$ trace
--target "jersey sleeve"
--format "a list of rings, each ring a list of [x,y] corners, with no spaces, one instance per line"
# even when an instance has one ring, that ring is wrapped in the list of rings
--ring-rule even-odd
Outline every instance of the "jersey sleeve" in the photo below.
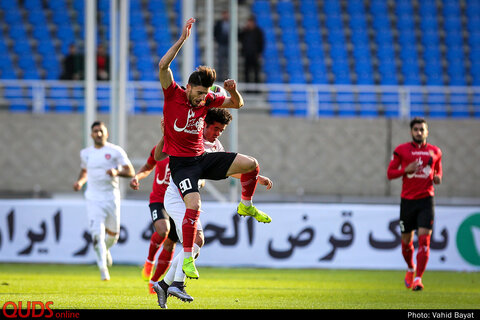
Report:
[[[150,153],[150,154],[147,160],[147,163],[153,166],[155,166],[157,161],[156,161],[154,157],[156,146],[154,146]]]
[[[80,155],[81,163],[80,165],[81,169],[86,169],[87,167],[87,151],[88,150],[84,149],[80,151]]]
[[[224,95],[216,94],[211,92],[209,93],[208,93],[205,99],[206,103],[206,106],[209,108],[216,108],[221,106],[224,102],[226,97]]]
[[[395,179],[400,177],[404,175],[404,170],[401,166],[401,154],[399,148],[397,147],[393,153],[392,158],[388,166],[387,171],[387,178],[390,179]]]
[[[442,153],[440,149],[438,149],[438,159],[435,164],[434,169],[434,174],[442,178],[443,174],[442,164],[441,159],[442,161]]]
[[[172,82],[168,88],[164,89],[163,90],[165,99],[169,99],[173,97],[178,86],[175,81],[172,81]]]
[[[117,148],[119,154],[117,160],[117,164],[122,165],[120,166],[131,165],[131,162],[128,157],[126,152],[120,147]]]

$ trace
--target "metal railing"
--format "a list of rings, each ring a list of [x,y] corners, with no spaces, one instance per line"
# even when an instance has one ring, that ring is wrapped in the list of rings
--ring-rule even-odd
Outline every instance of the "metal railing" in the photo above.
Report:
[[[341,116],[350,117],[381,117],[408,118],[414,116],[421,116],[445,118],[451,117],[480,118],[480,87],[402,86],[329,85],[291,84],[261,84],[239,83],[238,88],[243,95],[247,107],[245,111],[260,111],[279,116],[296,116],[314,119],[321,117]],[[30,112],[40,114],[46,112],[84,112],[84,81],[18,80],[0,80],[0,108],[15,112]],[[129,81],[127,94],[129,114],[161,113],[163,109],[163,93],[159,82]],[[110,112],[110,82],[97,82],[97,111],[101,113]]]

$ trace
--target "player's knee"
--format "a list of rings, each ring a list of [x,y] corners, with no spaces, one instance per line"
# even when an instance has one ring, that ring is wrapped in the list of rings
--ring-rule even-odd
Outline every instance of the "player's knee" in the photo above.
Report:
[[[164,238],[168,236],[170,230],[170,226],[165,221],[161,222],[162,220],[158,220],[154,225],[155,226],[155,230],[158,234],[159,236]]]
[[[184,200],[186,208],[189,209],[193,210],[200,211],[201,205],[201,201],[200,196],[198,192],[193,192],[186,195],[185,194]]]

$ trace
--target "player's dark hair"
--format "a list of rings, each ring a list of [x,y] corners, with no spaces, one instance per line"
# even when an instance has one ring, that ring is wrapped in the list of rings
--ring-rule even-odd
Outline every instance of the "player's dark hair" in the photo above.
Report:
[[[216,73],[215,69],[205,66],[199,66],[190,76],[188,80],[188,84],[192,86],[202,86],[208,88],[212,86],[216,79]]]
[[[205,118],[205,122],[209,125],[215,123],[213,122],[218,122],[224,125],[228,125],[231,121],[232,120],[232,116],[230,112],[227,109],[223,108],[213,108],[209,109]]]
[[[106,127],[105,123],[102,121],[97,120],[96,122],[95,120],[91,126],[91,130],[92,129],[96,126],[102,125]]]
[[[428,125],[426,120],[424,118],[416,117],[412,119],[410,123],[410,129],[412,129],[415,124],[420,124],[425,123],[425,125]]]

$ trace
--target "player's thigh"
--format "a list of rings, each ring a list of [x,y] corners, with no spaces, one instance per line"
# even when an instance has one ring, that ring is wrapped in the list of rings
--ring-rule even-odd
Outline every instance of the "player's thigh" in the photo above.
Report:
[[[415,200],[401,199],[400,210],[400,221],[399,219],[400,230],[402,234],[408,234],[417,229],[417,217],[416,202]]]
[[[426,197],[428,198],[420,199],[418,205],[417,225],[420,230],[420,228],[428,230],[432,230],[434,221],[434,207],[433,198],[431,197]]]
[[[170,198],[166,196],[164,205],[167,213],[174,222],[175,228],[179,240],[181,243],[183,239],[182,235],[181,230],[186,209],[185,204],[180,197],[174,197]],[[172,228],[173,230],[173,225]]]
[[[104,209],[106,214],[105,223],[105,227],[107,231],[111,234],[118,234],[120,231],[120,208],[121,204],[119,199],[114,199],[116,200],[112,200],[106,201],[104,203]]]
[[[247,173],[253,171],[258,165],[258,163],[256,159],[252,157],[245,155],[241,154],[237,154],[234,160],[230,166],[227,172],[227,176],[240,173]]]
[[[165,237],[168,233],[170,229],[169,217],[166,211],[163,203],[158,202],[156,203],[150,203],[149,205],[151,217],[155,229],[157,233],[163,237]]]
[[[106,218],[106,214],[100,201],[92,201],[90,200],[86,202],[87,215],[88,225],[89,232],[93,235],[98,235],[104,232],[105,225],[104,222]]]

